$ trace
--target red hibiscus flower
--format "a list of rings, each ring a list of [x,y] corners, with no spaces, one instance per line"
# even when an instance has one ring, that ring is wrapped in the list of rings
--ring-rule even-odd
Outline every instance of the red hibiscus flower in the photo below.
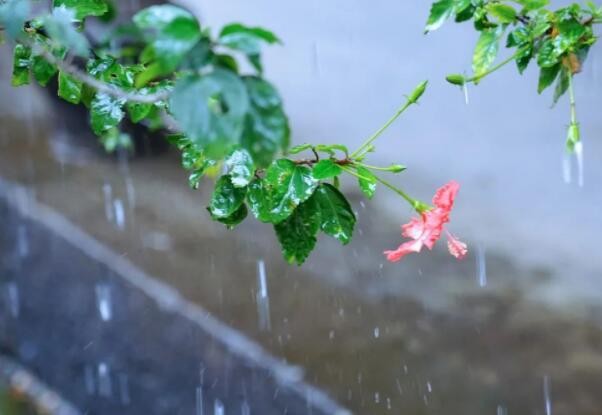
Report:
[[[414,217],[406,224],[402,225],[402,236],[412,239],[403,243],[395,250],[385,251],[386,259],[392,262],[397,262],[407,254],[420,252],[423,246],[432,249],[434,245],[441,236],[445,223],[449,222],[449,218],[455,197],[459,189],[459,185],[456,181],[451,181],[437,190],[433,198],[433,203],[434,207],[421,213],[420,218]],[[466,244],[462,242],[447,231],[446,232],[448,239],[448,247],[450,254],[459,259],[464,258],[468,252]]]

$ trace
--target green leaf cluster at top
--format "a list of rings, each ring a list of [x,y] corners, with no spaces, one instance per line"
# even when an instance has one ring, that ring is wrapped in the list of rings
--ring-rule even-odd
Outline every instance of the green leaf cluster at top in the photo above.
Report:
[[[427,32],[437,29],[448,19],[454,17],[457,22],[472,20],[475,28],[480,34],[474,51],[472,64],[473,76],[457,74],[448,75],[447,79],[450,83],[462,86],[470,82],[478,83],[481,79],[512,61],[516,63],[518,71],[522,74],[532,61],[539,67],[539,78],[537,89],[539,94],[556,82],[553,98],[555,104],[572,86],[572,76],[580,71],[590,48],[597,40],[592,25],[602,22],[602,8],[589,2],[584,6],[575,3],[554,11],[547,9],[549,0],[439,0],[432,4],[426,27]],[[513,50],[510,56],[496,65],[500,43],[505,35],[505,46]],[[571,93],[571,125],[577,128],[574,99]],[[570,139],[567,145],[572,148]]]

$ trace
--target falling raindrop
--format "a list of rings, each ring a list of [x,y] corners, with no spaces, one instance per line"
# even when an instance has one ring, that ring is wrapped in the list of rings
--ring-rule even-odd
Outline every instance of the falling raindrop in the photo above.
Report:
[[[256,295],[256,299],[258,311],[259,325],[260,330],[265,331],[271,330],[270,310],[269,299],[267,284],[267,280],[264,260],[260,259],[257,263],[258,281],[258,290]]]
[[[390,410],[392,409],[391,399],[388,397],[387,396],[386,401],[387,409]]]
[[[112,395],[112,386],[110,374],[108,365],[104,362],[100,362],[98,365],[98,394],[109,399]]]
[[[465,102],[466,105],[469,105],[469,97],[467,83],[463,83],[462,89],[464,94]]]
[[[115,223],[120,230],[123,230],[125,227],[125,212],[123,202],[121,199],[115,199],[113,202],[114,213],[115,217]]]
[[[375,338],[379,338],[380,334],[380,330],[378,326],[374,328],[374,336]]]
[[[482,245],[478,245],[476,255],[476,263],[477,275],[478,283],[480,287],[485,287],[487,284],[486,258],[485,251]]]
[[[95,288],[97,308],[100,316],[101,320],[106,322],[112,320],[112,301],[111,290],[109,285],[102,283],[98,283]]]
[[[109,222],[113,222],[114,217],[112,204],[111,199],[112,201],[112,188],[110,184],[106,183],[102,187],[104,199],[105,216]]]
[[[251,413],[249,405],[246,401],[243,401],[242,405],[241,406],[241,415],[250,415]]]
[[[581,140],[575,144],[574,148],[577,165],[577,179],[579,188],[584,186],[584,162],[583,158],[584,156],[583,149],[583,144]]]
[[[379,404],[380,402],[380,396],[379,392],[375,392],[374,396],[374,400],[376,404]]]
[[[548,415],[552,415],[552,410],[550,384],[550,380],[549,376],[544,376],[543,379],[543,390],[544,400],[545,414]]]
[[[496,415],[507,415],[507,409],[501,405],[498,405],[496,411]]]
[[[203,401],[203,391],[201,386],[200,386],[196,388],[196,415],[202,415],[204,414]]]
[[[18,286],[15,282],[11,282],[6,285],[6,295],[8,306],[10,314],[15,319],[19,317],[20,311],[20,302]]]
[[[224,405],[219,399],[215,399],[214,404],[214,415],[225,415],[225,409]]]

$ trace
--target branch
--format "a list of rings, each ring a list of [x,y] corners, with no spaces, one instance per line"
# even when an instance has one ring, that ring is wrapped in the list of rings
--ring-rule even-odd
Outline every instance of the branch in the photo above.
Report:
[[[152,104],[167,98],[169,94],[167,90],[152,94],[144,94],[128,92],[115,86],[101,81],[87,74],[76,67],[56,57],[42,46],[41,51],[41,55],[50,63],[57,66],[63,72],[67,73],[75,78],[100,92],[104,93],[118,99],[123,99],[130,102],[135,102],[145,104]]]

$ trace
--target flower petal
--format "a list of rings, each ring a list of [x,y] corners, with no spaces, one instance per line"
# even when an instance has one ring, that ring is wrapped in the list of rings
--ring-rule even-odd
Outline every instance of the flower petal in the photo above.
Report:
[[[407,224],[402,225],[402,236],[409,238],[415,239],[415,240],[420,238],[424,231],[424,222],[422,218],[413,217]]]
[[[437,190],[433,198],[433,203],[436,207],[444,209],[450,211],[453,205],[455,197],[458,191],[460,186],[457,182],[452,180]]]
[[[467,245],[448,232],[447,234],[448,238],[448,242],[447,243],[450,254],[458,259],[462,259],[466,256],[468,251],[467,249]]]
[[[391,262],[397,262],[407,254],[420,252],[422,246],[422,242],[418,240],[419,241],[409,241],[402,244],[395,250],[391,251],[384,251],[384,255],[386,255],[386,259]]]

